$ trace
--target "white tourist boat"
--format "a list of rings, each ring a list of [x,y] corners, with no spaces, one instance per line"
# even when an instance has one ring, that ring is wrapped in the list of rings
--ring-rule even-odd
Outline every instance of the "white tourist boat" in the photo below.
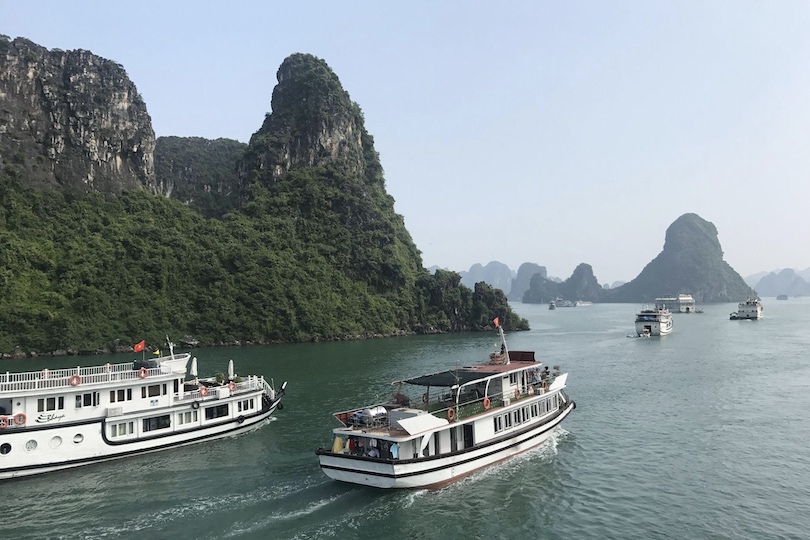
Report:
[[[502,329],[499,329],[503,346],[500,354],[492,354],[489,362],[402,380],[394,383],[398,390],[390,402],[335,413],[342,426],[333,430],[331,447],[318,449],[320,465],[326,475],[336,480],[382,488],[413,488],[440,487],[470,474],[474,471],[535,447],[546,441],[576,405],[565,393],[567,375],[546,369],[544,374],[532,351],[508,351]],[[413,400],[402,392],[402,387],[417,389]]]
[[[0,374],[0,479],[37,474],[113,459],[126,457],[244,433],[262,426],[276,408],[281,409],[286,381],[277,392],[262,376],[237,377],[233,373],[233,364],[229,361],[228,378],[197,378],[196,361],[189,353],[175,354],[170,343],[170,355],[119,364]],[[189,366],[190,378],[185,377]]]
[[[752,298],[738,304],[738,310],[730,314],[730,320],[755,320],[762,319],[764,316],[763,307],[761,301],[757,298]]]
[[[673,329],[673,322],[672,315],[668,309],[664,307],[658,306],[651,308],[645,306],[636,314],[635,323],[635,329],[638,336],[663,336],[671,333]]]

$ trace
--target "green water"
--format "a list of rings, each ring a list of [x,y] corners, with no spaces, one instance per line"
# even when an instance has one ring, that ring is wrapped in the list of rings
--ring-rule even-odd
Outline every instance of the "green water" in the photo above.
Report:
[[[579,406],[548,444],[437,491],[388,492],[332,482],[320,472],[314,450],[330,441],[330,429],[337,425],[330,413],[383,400],[391,395],[393,380],[484,360],[497,347],[495,335],[424,336],[355,342],[196,350],[202,375],[224,370],[232,357],[239,374],[259,373],[290,384],[284,407],[266,427],[246,436],[1,483],[5,519],[0,520],[0,538],[341,538],[566,538],[676,539],[685,538],[807,538],[810,530],[810,365],[810,299],[765,300],[765,320],[729,321],[732,304],[703,306],[704,314],[676,314],[673,334],[660,338],[630,339],[636,305],[598,305],[549,311],[546,306],[514,305],[531,323],[532,331],[507,335],[511,350],[536,349],[539,359],[569,372],[568,393]],[[128,360],[125,356],[5,362],[6,369],[15,370]]]

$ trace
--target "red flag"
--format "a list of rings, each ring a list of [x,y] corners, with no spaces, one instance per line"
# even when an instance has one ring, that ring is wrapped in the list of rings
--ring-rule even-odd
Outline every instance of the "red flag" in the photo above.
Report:
[[[500,326],[499,319],[499,317],[496,317],[493,322],[496,328]]]
[[[145,348],[145,340],[143,340],[135,345],[134,346],[134,352],[140,352],[144,350]]]

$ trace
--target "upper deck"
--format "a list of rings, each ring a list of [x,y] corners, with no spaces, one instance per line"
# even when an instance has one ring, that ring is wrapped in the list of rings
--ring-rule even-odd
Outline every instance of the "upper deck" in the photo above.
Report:
[[[21,394],[30,395],[40,393],[51,393],[55,390],[64,389],[69,390],[79,386],[100,388],[126,386],[133,382],[149,378],[176,376],[185,374],[188,361],[192,357],[188,352],[151,360],[152,367],[140,367],[134,362],[87,367],[80,367],[50,370],[46,368],[39,371],[0,374],[0,395],[8,396]]]

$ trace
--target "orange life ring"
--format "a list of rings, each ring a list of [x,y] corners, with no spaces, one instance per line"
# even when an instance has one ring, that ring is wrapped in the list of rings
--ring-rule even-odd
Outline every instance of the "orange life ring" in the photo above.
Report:
[[[74,387],[79,385],[81,382],[81,378],[79,375],[75,374],[69,377],[69,384]]]
[[[206,396],[207,396],[209,392],[207,387],[203,386],[204,387],[200,387],[199,391],[201,396],[205,397]]]
[[[0,429],[6,428],[8,424],[8,418],[4,416],[0,416]]]
[[[23,413],[19,413],[14,416],[14,423],[17,425],[21,425],[25,424],[27,418],[25,414]]]
[[[449,421],[453,421],[456,415],[455,416],[455,411],[453,408],[449,408],[447,412],[447,417]]]
[[[427,403],[428,401],[428,395],[429,394],[425,393],[422,395],[422,399],[423,403]]]
[[[515,399],[519,399],[521,395],[520,389],[515,389]]]
[[[491,401],[489,397],[485,397],[483,401],[483,406],[485,410],[489,410],[491,406]]]
[[[234,392],[236,390],[237,386],[235,382],[229,382],[228,387],[228,389],[232,392]]]
[[[46,368],[41,370],[41,378],[46,379],[47,379],[49,374],[49,370]]]
[[[147,377],[148,375],[148,371],[145,367],[141,367],[138,372],[138,374],[139,378],[143,379]]]

